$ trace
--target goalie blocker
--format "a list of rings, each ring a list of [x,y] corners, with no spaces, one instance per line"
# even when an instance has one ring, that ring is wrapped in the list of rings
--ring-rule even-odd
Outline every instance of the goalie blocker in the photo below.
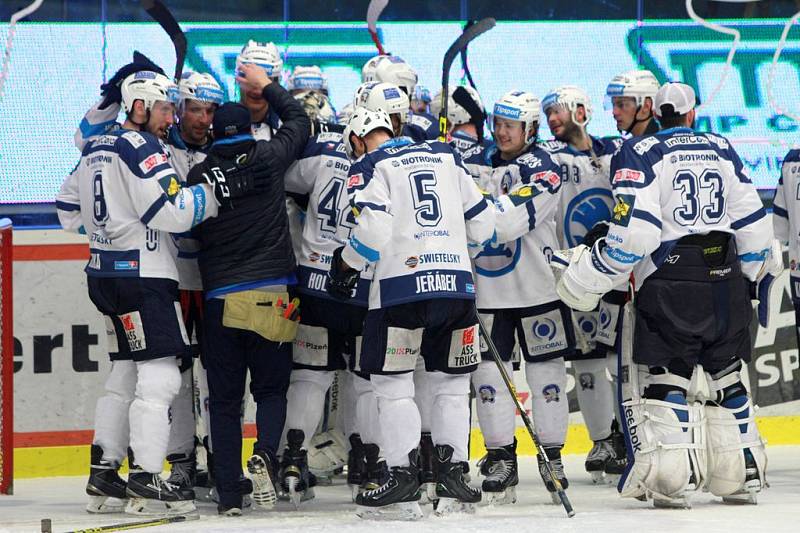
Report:
[[[749,328],[752,312],[746,281],[741,272],[733,238],[728,234],[713,232],[709,235],[683,237],[671,254],[675,262],[665,264],[644,281],[634,301],[625,306],[622,326],[619,392],[630,461],[618,487],[622,497],[653,498],[657,506],[689,507],[692,492],[703,487],[730,503],[756,503],[756,494],[765,485],[766,457],[763,442],[756,427],[753,406],[740,376],[741,362],[750,360],[750,339]]]

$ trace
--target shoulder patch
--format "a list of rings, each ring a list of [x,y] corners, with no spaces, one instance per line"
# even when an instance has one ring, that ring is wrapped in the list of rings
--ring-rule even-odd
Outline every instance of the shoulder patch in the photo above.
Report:
[[[555,140],[543,141],[545,142],[540,143],[540,147],[549,152],[557,152],[565,149],[569,146],[567,144],[561,141]]]
[[[645,183],[645,176],[644,172],[637,170],[626,168],[621,168],[616,171],[613,177],[612,183],[615,184],[622,182]]]
[[[339,142],[343,139],[342,133],[330,131],[331,132],[323,132],[318,134],[316,141],[319,143],[334,142]]]
[[[171,202],[181,190],[181,186],[176,176],[172,175],[170,176],[166,176],[158,180],[159,184]]]
[[[131,146],[135,149],[137,149],[146,144],[146,139],[139,133],[135,131],[129,131],[120,136],[124,139],[129,142]]]
[[[169,158],[165,153],[161,152],[157,152],[152,154],[147,157],[140,163],[139,162],[139,167],[143,174],[149,173],[152,169],[161,164],[168,163]]]
[[[540,194],[540,190],[529,185],[525,185],[514,190],[507,195],[513,204],[513,205],[518,206],[523,204],[530,200],[533,197]]]
[[[364,183],[363,174],[360,172],[350,175],[348,178],[347,185],[348,189],[363,186]]]
[[[633,146],[633,150],[639,155],[643,155],[650,150],[654,146],[660,142],[656,137],[652,136],[645,138],[637,143]]]
[[[431,127],[433,123],[428,119],[422,116],[416,114],[411,116],[411,123],[416,125],[420,127],[425,130]]]
[[[527,153],[518,157],[518,158],[514,161],[520,165],[524,165],[531,169],[535,169],[542,165],[542,160],[538,157],[531,153]]]
[[[635,196],[627,194],[617,194],[615,197],[615,204],[613,211],[612,219],[615,224],[620,226],[627,227],[631,218],[635,201]]]

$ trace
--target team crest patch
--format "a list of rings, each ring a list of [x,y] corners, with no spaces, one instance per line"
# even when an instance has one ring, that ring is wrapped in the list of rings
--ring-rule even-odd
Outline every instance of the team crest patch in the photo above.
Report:
[[[627,227],[629,223],[633,210],[633,206],[635,201],[635,196],[626,194],[618,194],[615,198],[616,202],[613,211],[612,219],[614,223],[620,226]]]
[[[478,395],[482,403],[494,403],[496,396],[496,389],[490,385],[481,385],[478,390]]]
[[[160,186],[170,200],[171,201],[177,196],[181,189],[181,186],[176,177],[174,175],[164,177],[158,180]]]
[[[556,402],[560,402],[560,389],[558,385],[554,384],[549,384],[543,388],[542,393],[547,403]]]

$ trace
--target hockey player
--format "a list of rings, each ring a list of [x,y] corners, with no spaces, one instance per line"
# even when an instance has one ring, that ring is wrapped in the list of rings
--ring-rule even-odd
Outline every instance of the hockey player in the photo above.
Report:
[[[417,127],[408,123],[409,117],[409,100],[407,95],[398,85],[391,83],[374,81],[362,83],[356,90],[353,102],[354,107],[366,107],[372,111],[383,110],[389,114],[393,129],[393,133],[395,137],[405,136],[417,142],[425,140],[424,132]]]
[[[55,203],[64,229],[83,231],[90,236],[90,259],[86,269],[90,298],[106,319],[112,368],[106,384],[106,393],[97,402],[91,473],[87,485],[90,512],[114,512],[122,509],[108,498],[129,499],[125,511],[136,514],[164,513],[181,514],[194,511],[193,491],[182,490],[160,478],[170,433],[169,408],[181,384],[176,357],[184,356],[189,346],[178,303],[178,275],[169,232],[182,232],[217,213],[219,203],[253,186],[253,176],[241,181],[242,173],[213,176],[208,183],[184,189],[169,162],[169,158],[159,139],[173,122],[175,85],[163,75],[152,71],[139,71],[124,78],[116,89],[127,117],[121,128],[107,132],[86,144],[79,164],[65,181]],[[130,474],[127,483],[116,474],[128,446]],[[220,182],[239,186],[227,190]]]
[[[301,295],[303,310],[293,348],[293,369],[287,399],[287,418],[283,441],[288,444],[283,453],[281,468],[281,484],[295,502],[314,496],[309,483],[307,452],[310,448],[310,440],[322,417],[326,391],[331,387],[337,370],[353,370],[367,305],[367,298],[372,271],[367,268],[362,274],[357,293],[353,299],[345,303],[333,299],[326,291],[328,272],[334,250],[349,238],[355,222],[347,195],[347,183],[350,161],[346,155],[341,133],[330,131],[311,137],[302,155],[287,171],[285,181],[286,193],[303,209],[304,221],[300,234],[294,236],[295,254],[298,261],[298,291]],[[355,430],[346,431],[351,447],[348,465],[348,482],[355,494],[368,481],[365,448],[377,448],[374,416],[370,424],[363,424],[363,435]],[[372,396],[368,377],[353,375],[352,379],[358,394]],[[368,466],[373,478],[381,478],[377,452],[369,454],[373,462]],[[306,110],[310,117],[325,115],[326,105],[312,111],[307,105]],[[367,413],[374,398],[365,397],[360,400],[362,411]],[[346,394],[340,383],[340,397]],[[312,99],[304,98],[305,103],[310,104]],[[328,121],[335,118],[327,114]]]
[[[656,133],[660,127],[654,118],[654,98],[659,86],[657,79],[649,70],[634,70],[615,76],[606,88],[606,107],[611,109],[619,131],[624,135],[637,136]]]
[[[691,129],[695,116],[695,94],[689,85],[667,82],[655,95],[655,111],[664,131],[626,141],[612,160],[612,183],[616,204],[607,236],[596,241],[592,247],[578,245],[557,285],[558,295],[575,310],[593,310],[604,292],[633,275],[636,302],[627,305],[623,326],[621,366],[630,378],[621,385],[630,463],[618,487],[623,497],[653,498],[658,506],[687,506],[693,490],[704,488],[727,501],[752,502],[765,483],[766,454],[756,426],[752,404],[740,374],[742,363],[750,360],[751,344],[749,330],[751,314],[748,280],[757,283],[759,295],[782,268],[779,248],[774,250],[771,225],[753,184],[744,173],[743,164],[727,139],[713,134],[697,134]]]
[[[242,70],[242,64],[254,64],[262,68],[271,82],[277,85],[280,83],[283,69],[283,61],[276,45],[272,42],[260,43],[250,39],[237,56],[236,61],[237,76]],[[279,126],[279,120],[277,115],[270,111],[269,103],[256,88],[244,88],[240,86],[240,102],[247,107],[251,114],[251,125],[252,133],[256,140],[270,140]]]
[[[548,265],[549,256],[558,246],[555,217],[558,210],[561,191],[560,169],[536,142],[539,123],[539,100],[529,93],[513,91],[503,96],[494,106],[494,136],[498,151],[490,157],[494,171],[490,182],[482,185],[493,194],[519,189],[533,198],[523,216],[523,224],[514,224],[503,232],[499,226],[495,241],[484,247],[474,258],[478,309],[508,370],[512,375],[512,352],[517,342],[525,361],[526,376],[531,391],[533,419],[546,453],[564,488],[569,486],[563,470],[560,452],[566,436],[568,421],[565,356],[573,354],[575,343],[569,309],[560,302],[555,292],[555,281]],[[515,488],[518,482],[516,455],[514,403],[490,354],[484,350],[481,362],[471,378],[478,396],[477,415],[489,454],[481,470],[485,475],[482,488],[492,502],[504,503],[516,501]],[[545,474],[544,459],[539,457],[539,466],[548,489],[555,498],[555,487]]]
[[[391,514],[390,505],[399,504],[403,518],[420,518],[417,448],[421,426],[419,410],[414,402],[413,372],[418,355],[425,359],[433,396],[431,429],[436,452],[439,511],[455,501],[468,505],[480,501],[481,493],[465,484],[461,462],[466,460],[469,429],[469,373],[477,364],[478,338],[474,302],[474,285],[468,259],[467,240],[480,243],[492,236],[495,217],[456,155],[448,145],[436,142],[415,144],[405,138],[393,139],[391,122],[385,111],[357,108],[343,136],[347,152],[360,157],[350,168],[348,186],[355,226],[346,245],[334,251],[327,290],[337,298],[350,299],[357,286],[361,272],[371,263],[375,267],[359,362],[361,371],[369,373],[380,411],[381,447],[390,468],[389,478],[382,486],[359,495],[356,503],[367,508],[360,515]]]
[[[562,86],[547,94],[541,103],[550,130],[556,140],[543,143],[555,163],[561,168],[562,190],[557,222],[560,250],[579,245],[596,224],[608,222],[614,205],[609,174],[611,156],[622,143],[621,139],[599,139],[588,134],[586,127],[592,117],[592,106],[588,95],[577,86]],[[602,481],[609,462],[616,459],[612,429],[614,417],[614,395],[610,381],[606,377],[606,345],[597,342],[596,337],[601,320],[599,310],[586,313],[572,311],[578,349],[573,356],[567,357],[573,364],[578,404],[594,444],[585,461],[585,467],[596,483]]]
[[[253,484],[253,502],[262,507],[272,507],[276,500],[274,485],[277,471],[276,453],[285,419],[286,396],[291,368],[291,344],[296,330],[297,304],[289,299],[288,286],[295,283],[295,260],[289,235],[282,175],[300,153],[309,136],[310,122],[298,102],[277,84],[271,82],[264,69],[254,65],[242,64],[237,80],[245,93],[260,90],[283,124],[270,141],[256,141],[251,133],[246,107],[239,104],[225,104],[215,113],[214,128],[215,141],[205,161],[193,167],[189,174],[189,182],[193,183],[228,167],[268,172],[270,179],[267,189],[258,195],[238,201],[235,209],[199,226],[197,233],[202,245],[199,261],[205,295],[203,347],[201,351],[208,373],[212,440],[214,444],[215,481],[219,499],[218,512],[228,515],[240,514],[242,505],[240,478],[242,474],[240,413],[248,371],[251,379],[250,389],[256,403],[256,422],[258,437],[247,465]]]
[[[288,89],[291,95],[295,96],[300,92],[309,90],[318,92],[328,97],[328,82],[326,77],[322,72],[319,66],[315,65],[309,66],[301,66],[297,65],[294,69],[288,80]]]
[[[800,285],[797,268],[800,263],[800,222],[798,218],[798,198],[795,193],[800,185],[798,179],[800,172],[800,150],[795,149],[789,151],[782,164],[781,175],[775,193],[773,201],[773,225],[776,238],[783,243],[787,243],[789,247],[790,287],[792,298],[796,313],[796,323],[800,325]],[[800,329],[796,329],[796,334],[800,340]],[[766,317],[762,322],[766,325]],[[761,302],[768,301],[768,297]]]

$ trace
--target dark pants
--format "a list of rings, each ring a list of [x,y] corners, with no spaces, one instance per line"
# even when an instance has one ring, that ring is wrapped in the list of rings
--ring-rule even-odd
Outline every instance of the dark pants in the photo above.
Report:
[[[286,398],[292,366],[291,343],[278,343],[270,341],[253,332],[222,326],[224,299],[211,299],[206,301],[201,356],[207,371],[211,436],[213,444],[216,486],[221,504],[228,506],[241,506],[239,480],[242,474],[241,450],[242,443],[241,412],[248,370],[251,378],[250,390],[257,406],[256,413],[257,439],[253,450],[263,450],[274,460],[285,420],[287,402]]]

